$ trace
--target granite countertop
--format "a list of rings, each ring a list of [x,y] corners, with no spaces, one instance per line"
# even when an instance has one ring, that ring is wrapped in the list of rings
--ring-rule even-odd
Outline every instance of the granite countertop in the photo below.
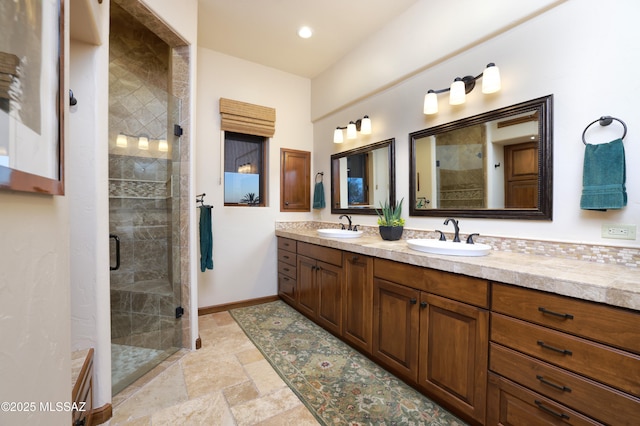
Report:
[[[480,257],[447,256],[421,252],[408,248],[406,240],[392,241],[384,241],[378,236],[363,235],[359,238],[350,239],[328,238],[319,237],[316,230],[293,229],[289,230],[277,229],[276,236],[290,238],[296,240],[371,256],[470,276],[519,286],[640,311],[640,272],[638,268],[576,260],[492,250],[489,255]]]

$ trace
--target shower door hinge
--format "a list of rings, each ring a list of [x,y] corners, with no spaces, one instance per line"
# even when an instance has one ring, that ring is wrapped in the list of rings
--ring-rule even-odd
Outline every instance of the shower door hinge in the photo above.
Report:
[[[177,306],[175,310],[175,318],[177,319],[182,317],[184,313],[184,309],[180,306]]]
[[[179,137],[183,135],[183,130],[181,126],[177,124],[174,124],[174,135]]]

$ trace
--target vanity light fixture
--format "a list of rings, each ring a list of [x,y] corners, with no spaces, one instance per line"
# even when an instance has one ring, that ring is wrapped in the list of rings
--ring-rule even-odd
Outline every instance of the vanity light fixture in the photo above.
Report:
[[[482,78],[482,93],[487,94],[499,91],[501,87],[501,83],[499,69],[494,63],[489,63],[485,68],[484,72],[475,77],[469,75],[462,77],[456,77],[450,87],[437,90],[430,89],[425,96],[423,110],[424,114],[429,115],[434,114],[438,112],[438,99],[437,94],[446,92],[450,92],[449,101],[450,105],[459,105],[464,103],[466,99],[466,94],[470,93],[474,88],[477,80]]]
[[[166,139],[160,139],[158,142],[158,151],[163,152],[168,152],[168,143]]]
[[[144,136],[140,136],[138,140],[138,149],[143,150],[148,150],[149,148],[149,141],[148,137]]]
[[[126,148],[128,145],[128,140],[127,136],[121,133],[120,132],[117,136],[116,141],[116,145],[117,147]]]
[[[371,120],[367,114],[362,119],[358,119],[354,121],[350,121],[348,125],[343,127],[339,126],[334,130],[334,134],[333,143],[342,143],[344,139],[343,138],[343,130],[346,129],[347,131],[347,139],[356,139],[358,130],[362,134],[372,134],[372,129]]]

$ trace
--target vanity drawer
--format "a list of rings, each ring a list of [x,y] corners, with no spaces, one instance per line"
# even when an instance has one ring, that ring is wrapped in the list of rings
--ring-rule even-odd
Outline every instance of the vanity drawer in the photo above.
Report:
[[[563,296],[502,284],[494,283],[492,293],[492,310],[525,320],[634,352],[640,354],[640,313]]]
[[[295,280],[297,277],[297,266],[292,265],[279,260],[278,265],[278,273],[281,274],[285,275]]]
[[[277,242],[278,240],[278,249],[282,250],[286,250],[291,252],[296,253],[297,249],[297,241],[292,239],[282,237],[278,237]]]
[[[317,260],[338,266],[342,266],[342,251],[337,249],[330,248],[302,242],[298,242],[297,248],[298,254]]]
[[[374,262],[374,276],[420,290],[480,307],[489,308],[489,283],[484,280],[437,270],[376,258]]]
[[[489,373],[487,425],[517,426],[524,425],[530,426],[537,425],[570,425],[577,426],[602,424],[538,394],[495,374]]]
[[[640,396],[640,357],[634,354],[609,347],[560,332],[535,325],[499,314],[492,313],[491,320],[491,340],[521,352],[585,376],[629,393],[637,397]]]
[[[490,353],[490,370],[556,401],[581,412],[607,424],[626,425],[633,425],[640,417],[640,399],[628,395],[577,375],[496,344],[491,342]]]
[[[284,250],[278,250],[278,259],[279,263],[282,262],[286,263],[295,267],[297,264],[297,255],[294,253],[289,252]]]

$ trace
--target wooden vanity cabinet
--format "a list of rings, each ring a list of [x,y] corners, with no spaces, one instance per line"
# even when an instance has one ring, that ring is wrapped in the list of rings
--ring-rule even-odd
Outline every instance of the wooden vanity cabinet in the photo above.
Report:
[[[292,306],[297,308],[297,243],[295,240],[279,237],[278,242],[278,294],[280,298]]]
[[[298,241],[297,252],[297,258],[298,310],[330,331],[338,335],[342,332],[342,294],[343,288],[342,251]]]
[[[374,324],[373,355],[379,362],[409,381],[418,385],[429,396],[443,403],[456,412],[480,423],[485,422],[488,350],[488,325],[489,319],[488,304],[489,284],[483,280],[380,259],[374,259]]]
[[[490,355],[490,369],[493,375],[489,385],[488,424],[498,424],[506,418],[509,410],[514,408],[515,394],[511,389],[518,389],[519,405],[525,404],[532,422],[551,424],[597,424],[628,425],[637,424],[640,414],[640,315],[627,310],[523,288],[493,283]]]
[[[342,338],[367,355],[372,353],[373,298],[373,258],[359,254],[344,252],[343,257],[344,279],[344,291],[342,299],[343,311]]]

